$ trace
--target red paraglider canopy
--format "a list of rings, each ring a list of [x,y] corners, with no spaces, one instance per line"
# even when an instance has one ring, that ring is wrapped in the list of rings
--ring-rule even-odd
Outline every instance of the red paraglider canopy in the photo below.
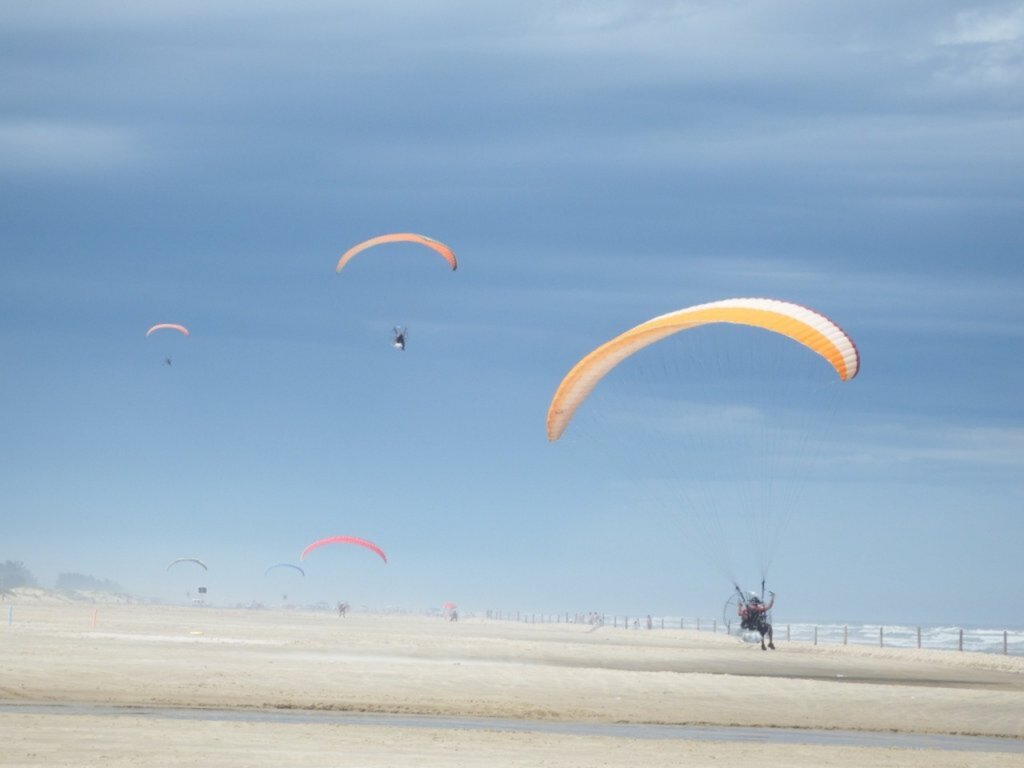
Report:
[[[313,542],[304,549],[300,557],[300,560],[304,559],[307,554],[323,546],[333,544],[352,544],[366,548],[376,553],[387,564],[387,557],[383,551],[375,544],[367,540],[352,536],[341,535],[324,538]]]

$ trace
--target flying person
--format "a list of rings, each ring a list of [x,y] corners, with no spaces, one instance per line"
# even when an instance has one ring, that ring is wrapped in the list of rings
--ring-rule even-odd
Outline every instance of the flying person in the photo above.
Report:
[[[169,367],[172,366],[172,360],[169,356],[164,359],[164,364]]]
[[[762,650],[775,649],[773,641],[773,629],[768,617],[768,612],[772,609],[775,599],[774,592],[769,591],[769,599],[766,604],[756,594],[752,593],[747,598],[740,593],[741,599],[738,604],[738,614],[741,620],[741,627],[745,630],[758,632],[761,637],[761,644]],[[767,634],[768,640],[767,647],[764,640]]]
[[[406,328],[399,326],[393,328],[394,335],[392,344],[394,348],[405,351],[406,342]]]

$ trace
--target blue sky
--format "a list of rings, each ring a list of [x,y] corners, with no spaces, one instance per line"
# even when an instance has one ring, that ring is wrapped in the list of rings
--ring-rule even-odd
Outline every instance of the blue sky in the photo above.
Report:
[[[559,379],[589,349],[655,314],[727,296],[768,296],[808,304],[835,319],[859,343],[863,372],[838,393],[835,416],[804,461],[801,499],[786,510],[769,576],[783,618],[1001,624],[1019,578],[1024,498],[1024,308],[1024,9],[1019,2],[519,2],[500,9],[472,2],[309,2],[2,3],[0,112],[0,424],[0,559],[21,560],[46,584],[67,570],[111,579],[138,593],[179,600],[193,577],[163,567],[177,556],[203,557],[213,601],[304,599],[421,608],[452,601],[476,609],[715,615],[735,578],[749,586],[760,574],[738,545],[728,569],[708,562],[709,543],[684,509],[673,515],[647,477],[644,455],[695,467],[693,446],[659,429],[634,452],[610,415],[692,417],[720,412],[668,373],[651,373],[657,387],[638,395],[644,366],[603,388],[572,439],[547,443],[544,414]],[[327,534],[362,535],[389,552],[387,567],[365,552],[319,551],[299,584],[263,570]],[[461,262],[454,274],[427,251],[404,245],[366,253],[335,275],[336,258],[355,241],[391,231],[423,232],[451,245]],[[187,324],[191,338],[143,334],[156,321]],[[393,324],[410,327],[405,354],[388,345]],[[601,429],[631,460],[597,450]],[[720,514],[743,531],[749,511]]]

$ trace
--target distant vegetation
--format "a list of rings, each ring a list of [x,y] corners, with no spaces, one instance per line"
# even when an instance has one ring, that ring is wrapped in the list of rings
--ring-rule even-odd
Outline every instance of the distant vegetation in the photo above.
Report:
[[[57,577],[56,589],[62,591],[92,591],[116,593],[123,591],[119,585],[109,580],[101,580],[89,575],[74,573],[62,573]]]
[[[36,579],[28,569],[21,562],[7,561],[0,565],[0,592],[4,592],[19,587],[27,587],[36,586]]]

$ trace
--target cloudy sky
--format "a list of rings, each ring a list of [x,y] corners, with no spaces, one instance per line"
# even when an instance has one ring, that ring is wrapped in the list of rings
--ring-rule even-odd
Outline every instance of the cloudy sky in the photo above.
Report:
[[[504,5],[467,2],[0,2],[0,352],[0,560],[23,561],[45,586],[65,571],[91,574],[140,593],[180,601],[198,577],[164,565],[178,556],[201,556],[214,602],[341,599],[372,606],[433,607],[451,599],[469,610],[598,611],[714,616],[736,580],[752,587],[766,565],[747,551],[759,512],[731,502],[732,473],[751,447],[745,438],[717,451],[745,415],[787,435],[791,406],[756,404],[728,385],[700,389],[669,347],[601,386],[565,440],[548,443],[544,416],[558,381],[586,351],[649,317],[707,300],[762,295],[806,304],[834,318],[857,342],[864,363],[858,379],[829,390],[810,450],[790,456],[765,485],[792,481],[801,491],[772,513],[769,582],[780,595],[778,618],[1000,624],[1019,580],[1024,504],[1024,4],[1017,2],[522,2]],[[427,249],[400,245],[365,253],[336,275],[339,254],[362,239],[390,231],[422,232],[450,244],[461,262],[455,273]],[[337,548],[307,558],[307,577],[263,570],[329,533],[365,536],[388,551],[390,564]],[[686,500],[690,484],[712,477],[727,487],[709,512],[730,532],[715,535]],[[155,322],[185,323],[192,335],[143,334]],[[389,347],[394,324],[410,327],[407,351]],[[738,355],[762,345],[742,335]]]

